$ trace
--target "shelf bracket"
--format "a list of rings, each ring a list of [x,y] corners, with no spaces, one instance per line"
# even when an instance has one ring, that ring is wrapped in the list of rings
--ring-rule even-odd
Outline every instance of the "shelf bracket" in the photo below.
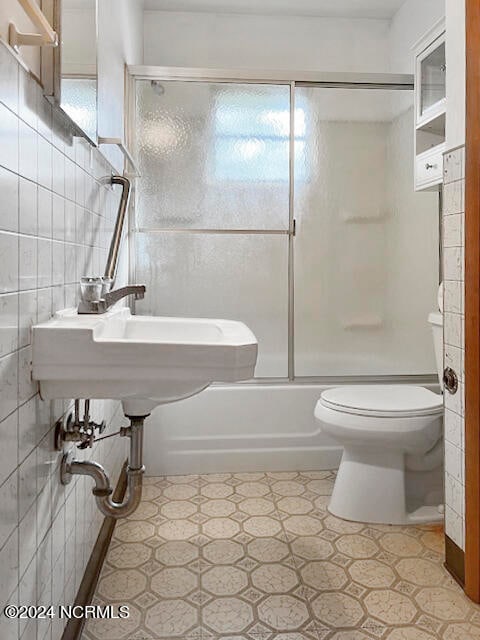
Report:
[[[19,32],[14,24],[10,22],[9,29],[9,44],[18,54],[20,46],[47,46],[58,47],[58,35],[51,26],[37,3],[33,0],[18,0],[26,14],[40,33],[29,33]]]
[[[134,159],[132,155],[128,149],[125,145],[122,139],[118,138],[108,137],[98,137],[98,145],[113,145],[118,146],[121,151],[129,164],[132,170],[133,171],[126,173],[126,177],[132,178],[141,176],[138,170]]]

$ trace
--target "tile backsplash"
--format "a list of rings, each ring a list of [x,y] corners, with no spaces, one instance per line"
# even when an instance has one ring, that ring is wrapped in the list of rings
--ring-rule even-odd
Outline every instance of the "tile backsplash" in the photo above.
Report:
[[[460,548],[464,549],[465,474],[464,427],[464,252],[465,150],[463,146],[444,155],[443,215],[442,219],[443,227],[442,240],[444,292],[444,366],[454,368],[459,379],[459,389],[454,396],[445,391],[445,521],[446,533]]]
[[[72,406],[68,401],[46,402],[40,399],[37,386],[31,379],[31,325],[50,318],[56,310],[77,305],[79,279],[82,275],[102,273],[120,194],[107,183],[113,170],[100,153],[81,138],[75,136],[70,121],[45,99],[38,84],[23,68],[5,45],[0,42],[0,513],[0,611],[7,604],[72,604],[103,519],[91,494],[92,481],[87,478],[77,478],[64,488],[59,481],[59,465],[62,454],[54,450],[53,424]],[[65,622],[56,618],[39,621],[11,621],[0,615],[0,637],[4,640],[60,640]],[[105,464],[115,483],[126,454],[123,440],[112,438],[96,445],[85,455]],[[115,425],[125,424],[117,402],[93,402],[94,417]]]

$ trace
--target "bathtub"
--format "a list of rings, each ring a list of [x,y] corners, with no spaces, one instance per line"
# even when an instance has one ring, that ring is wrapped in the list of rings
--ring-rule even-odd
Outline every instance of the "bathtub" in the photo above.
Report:
[[[211,386],[205,391],[189,399],[156,408],[146,422],[144,456],[147,475],[211,473],[231,471],[323,470],[337,468],[342,454],[341,447],[320,431],[313,414],[315,405],[322,391],[331,385],[316,383],[282,382],[278,383],[254,383]],[[436,385],[416,382],[434,390]]]

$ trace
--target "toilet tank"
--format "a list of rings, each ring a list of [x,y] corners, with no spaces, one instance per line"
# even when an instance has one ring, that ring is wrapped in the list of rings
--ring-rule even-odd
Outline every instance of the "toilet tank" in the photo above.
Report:
[[[428,320],[432,329],[435,357],[439,381],[441,389],[443,390],[443,314],[439,311],[429,313]]]

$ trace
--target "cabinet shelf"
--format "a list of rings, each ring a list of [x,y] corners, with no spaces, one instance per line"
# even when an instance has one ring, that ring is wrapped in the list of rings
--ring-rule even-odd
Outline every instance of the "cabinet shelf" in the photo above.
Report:
[[[436,188],[441,184],[443,175],[443,153],[445,149],[446,133],[446,111],[447,107],[446,92],[445,33],[445,24],[442,20],[420,40],[415,49],[415,158],[415,189],[420,190]]]
[[[446,98],[443,98],[423,113],[423,115],[416,120],[416,128],[423,128],[431,122],[435,120],[440,116],[446,114]]]
[[[422,124],[417,126],[415,134],[416,138],[415,142],[416,154],[417,156],[426,151],[444,143],[446,138],[446,113],[444,112]]]

